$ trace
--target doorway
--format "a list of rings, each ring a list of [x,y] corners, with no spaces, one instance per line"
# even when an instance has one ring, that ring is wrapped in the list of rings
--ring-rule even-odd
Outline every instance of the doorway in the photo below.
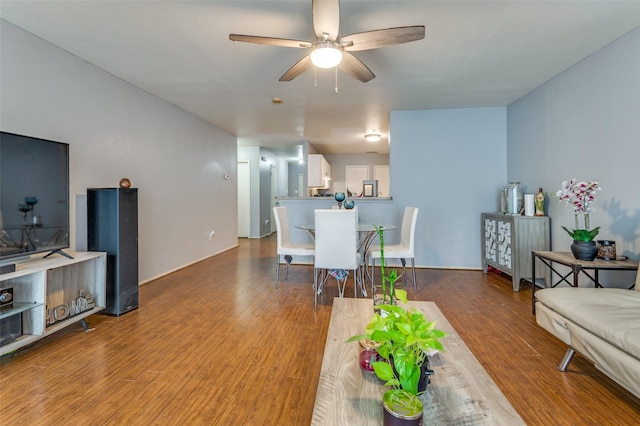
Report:
[[[278,194],[278,180],[277,169],[274,165],[270,165],[270,210],[271,214],[270,221],[271,225],[270,230],[271,233],[276,232],[275,220],[274,217],[273,209],[276,205],[277,198]]]
[[[238,220],[238,237],[243,238],[250,238],[250,217],[251,197],[250,174],[250,163],[247,161],[238,162],[237,168],[238,170]]]

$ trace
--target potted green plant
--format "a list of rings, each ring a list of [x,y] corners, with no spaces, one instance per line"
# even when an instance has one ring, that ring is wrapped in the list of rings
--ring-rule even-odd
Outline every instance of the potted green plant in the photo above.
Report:
[[[377,353],[383,360],[371,363],[375,373],[390,389],[383,395],[383,404],[385,412],[385,424],[395,424],[401,420],[417,425],[422,424],[422,403],[417,396],[425,390],[418,387],[422,378],[426,386],[426,381],[429,374],[428,353],[433,350],[444,350],[439,340],[447,334],[435,328],[435,322],[428,322],[423,314],[416,310],[408,310],[398,305],[380,305],[380,312],[375,313],[364,334],[351,337],[348,342],[370,339],[378,344]],[[399,289],[396,292],[398,299],[406,303],[406,291]]]
[[[599,232],[600,226],[590,230],[589,213],[596,211],[590,206],[595,200],[595,192],[602,190],[597,181],[583,182],[578,182],[574,178],[569,181],[564,181],[560,190],[555,193],[560,202],[564,202],[572,207],[574,211],[575,223],[575,229],[571,230],[562,225],[562,229],[575,241],[571,246],[571,250],[576,259],[585,260],[594,260],[598,251],[594,239]],[[578,215],[583,215],[584,223],[584,228],[579,228]]]

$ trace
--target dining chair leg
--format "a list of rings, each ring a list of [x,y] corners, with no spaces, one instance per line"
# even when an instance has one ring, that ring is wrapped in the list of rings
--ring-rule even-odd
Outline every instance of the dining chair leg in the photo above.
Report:
[[[354,297],[357,298],[357,292],[360,282],[358,276],[359,278],[360,272],[360,265],[357,265],[356,269],[354,271]]]
[[[412,265],[412,270],[414,289],[414,294],[417,295],[417,286],[415,270],[415,259],[413,258],[411,259]]]
[[[278,289],[279,279],[280,260],[280,256],[278,253],[276,256],[276,289]]]
[[[358,290],[362,293],[365,298],[366,296],[366,292],[362,284],[362,276],[361,267],[359,264],[356,270],[354,270],[354,297],[357,298],[358,296],[357,297]]]
[[[365,283],[365,266],[363,265],[358,267],[358,277],[357,284],[360,289],[361,292],[363,297],[368,297],[368,296]],[[354,282],[354,286],[355,288],[355,284]],[[355,293],[355,289],[354,287],[354,291]]]
[[[371,275],[370,273],[371,279],[371,285],[372,297],[376,296],[375,295],[374,276],[375,278],[375,260],[373,257],[371,260]]]
[[[317,310],[317,306],[318,288],[318,272],[317,268],[314,268],[314,282],[313,286],[314,298],[314,312],[318,311]]]

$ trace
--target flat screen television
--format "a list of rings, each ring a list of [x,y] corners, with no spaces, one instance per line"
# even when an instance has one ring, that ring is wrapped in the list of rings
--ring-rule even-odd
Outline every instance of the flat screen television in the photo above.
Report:
[[[69,144],[4,132],[0,132],[0,264],[5,259],[42,253],[60,253],[67,256],[62,250],[69,247]]]

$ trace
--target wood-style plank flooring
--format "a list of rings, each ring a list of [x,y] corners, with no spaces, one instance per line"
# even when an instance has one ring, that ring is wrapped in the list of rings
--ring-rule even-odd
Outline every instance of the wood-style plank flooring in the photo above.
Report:
[[[333,297],[337,296],[334,283],[322,295],[317,313],[313,312],[312,266],[292,265],[288,283],[274,289],[275,235],[261,240],[240,240],[241,246],[140,287],[140,309],[118,317],[94,315],[87,321],[94,330],[86,333],[76,324],[19,352],[2,358],[0,368],[0,425],[52,425],[174,425],[209,424],[232,425],[308,425],[311,418]],[[640,401],[609,379],[579,354],[564,374],[554,368],[565,352],[566,346],[535,324],[530,305],[530,288],[526,284],[515,294],[506,276],[471,271],[419,269],[417,300],[434,300],[456,330],[528,425],[637,425],[640,418]],[[350,280],[346,294],[353,294]]]

